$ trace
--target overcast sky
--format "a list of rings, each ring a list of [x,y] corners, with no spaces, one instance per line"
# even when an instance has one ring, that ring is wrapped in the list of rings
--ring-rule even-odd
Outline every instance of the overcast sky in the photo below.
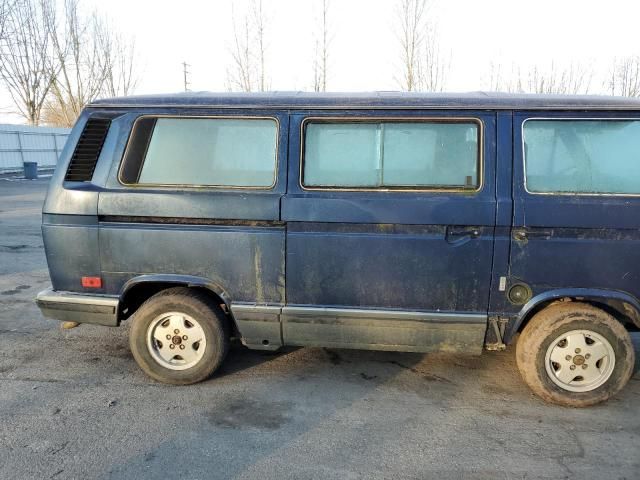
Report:
[[[509,75],[513,66],[549,68],[552,61],[557,65],[581,63],[594,67],[595,74],[590,86],[593,93],[607,93],[602,84],[615,56],[640,54],[639,2],[631,0],[529,0],[433,0],[429,15],[437,21],[442,53],[451,59],[446,90],[457,91],[489,89],[490,63],[501,64],[503,75]],[[198,1],[194,0],[82,0],[87,9],[98,8],[125,35],[135,36],[141,78],[135,93],[175,92],[183,90],[182,61],[189,63],[191,90],[225,91],[233,29],[231,0]],[[331,35],[328,90],[336,91],[397,90],[398,43],[393,29],[397,0],[330,0]],[[312,61],[320,0],[262,0],[267,17],[267,66],[271,88],[275,90],[310,90],[313,83]],[[13,109],[6,91],[0,89],[0,122],[22,122],[8,113]],[[246,2],[236,0],[234,10],[240,16]]]

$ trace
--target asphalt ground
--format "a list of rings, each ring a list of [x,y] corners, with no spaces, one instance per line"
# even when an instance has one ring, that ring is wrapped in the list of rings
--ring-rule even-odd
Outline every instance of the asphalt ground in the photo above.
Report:
[[[0,479],[180,478],[185,479],[244,478],[276,479],[479,478],[488,479],[517,478],[640,479],[640,375],[637,371],[625,390],[605,404],[585,409],[572,409],[548,405],[532,395],[517,373],[513,348],[476,357],[303,348],[274,353],[252,352],[240,346],[234,347],[219,373],[204,383],[186,387],[165,386],[148,379],[137,367],[128,348],[128,327],[113,328],[84,325],[71,330],[62,330],[57,322],[44,319],[33,301],[37,292],[49,284],[40,226],[40,211],[48,180],[29,181],[0,177]],[[636,355],[640,358],[640,334],[633,333]]]

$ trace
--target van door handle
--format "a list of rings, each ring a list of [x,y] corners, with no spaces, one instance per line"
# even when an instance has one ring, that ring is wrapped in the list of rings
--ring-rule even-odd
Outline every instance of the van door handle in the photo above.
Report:
[[[458,244],[463,243],[469,240],[480,237],[481,233],[480,228],[476,227],[466,226],[447,226],[446,231],[445,237],[447,242],[451,244]]]
[[[549,230],[535,229],[537,230],[519,229],[514,229],[512,234],[515,241],[525,241],[529,237],[551,237],[553,234],[553,232]]]

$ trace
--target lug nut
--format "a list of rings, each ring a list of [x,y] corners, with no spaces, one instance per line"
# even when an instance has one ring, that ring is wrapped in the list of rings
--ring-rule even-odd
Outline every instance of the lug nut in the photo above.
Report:
[[[576,348],[575,351],[576,354],[578,354],[582,351],[581,350],[580,348]]]
[[[179,348],[182,350],[186,349],[185,348],[185,345],[184,344],[180,344]]]
[[[585,369],[589,366],[587,364],[583,364],[582,367],[582,369]]]
[[[170,349],[174,349],[175,347],[175,345],[173,344],[171,344],[169,345]]]
[[[189,339],[188,338],[187,335],[183,335],[182,339],[185,340]]]
[[[171,335],[167,334],[166,336],[167,340],[171,340]]]
[[[572,358],[572,356],[570,355],[568,355],[564,358],[568,361],[570,361]]]
[[[175,334],[179,334],[179,330],[177,329],[175,329],[174,332]]]
[[[575,370],[576,366],[575,365],[571,365],[570,368],[571,370]]]

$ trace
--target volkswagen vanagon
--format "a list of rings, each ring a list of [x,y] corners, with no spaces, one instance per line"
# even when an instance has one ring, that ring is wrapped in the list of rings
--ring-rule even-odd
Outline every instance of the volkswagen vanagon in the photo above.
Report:
[[[188,93],[165,96],[142,96],[95,101],[84,110],[72,132],[51,181],[43,210],[43,234],[52,287],[37,296],[43,314],[54,319],[113,326],[130,321],[130,347],[139,366],[156,381],[186,385],[206,379],[222,364],[233,337],[252,349],[274,350],[286,345],[466,354],[502,349],[517,339],[516,360],[525,382],[544,400],[570,406],[592,405],[618,393],[632,376],[635,355],[629,332],[640,327],[640,101],[620,98],[487,94],[317,94],[295,93],[243,94]]]

